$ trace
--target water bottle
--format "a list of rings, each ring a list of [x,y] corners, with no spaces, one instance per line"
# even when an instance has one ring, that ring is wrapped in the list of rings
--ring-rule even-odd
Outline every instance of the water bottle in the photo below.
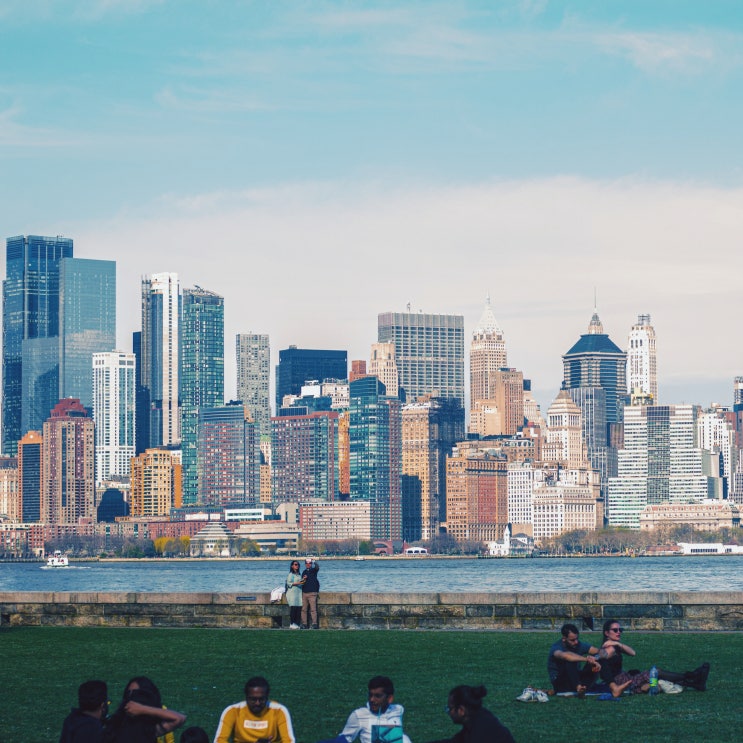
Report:
[[[659,691],[658,682],[658,671],[657,666],[653,665],[650,670],[649,675],[649,688],[648,693],[652,696],[656,695]]]

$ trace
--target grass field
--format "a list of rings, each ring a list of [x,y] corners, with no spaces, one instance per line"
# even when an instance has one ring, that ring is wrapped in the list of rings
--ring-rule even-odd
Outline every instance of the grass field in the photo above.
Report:
[[[189,715],[187,724],[201,725],[213,736],[221,710],[228,704],[241,700],[243,683],[250,675],[264,674],[272,684],[272,697],[290,708],[298,743],[310,743],[339,733],[349,712],[366,701],[366,683],[373,674],[390,675],[396,685],[396,700],[406,706],[405,729],[415,743],[451,736],[458,730],[443,712],[448,689],[460,683],[487,685],[486,705],[511,729],[517,741],[617,742],[622,741],[684,741],[727,742],[741,739],[743,633],[626,634],[624,639],[638,651],[637,668],[648,668],[654,661],[659,667],[683,672],[709,660],[712,668],[707,693],[686,690],[683,694],[627,697],[613,704],[590,699],[553,698],[546,704],[515,702],[515,698],[527,684],[548,687],[545,665],[547,649],[557,637],[543,633],[424,631],[336,631],[144,629],[6,628],[0,631],[0,743],[56,743],[64,717],[76,703],[77,684],[92,677],[108,681],[112,709],[119,703],[125,682],[133,675],[149,675],[159,686],[166,704]],[[595,643],[600,633],[584,633],[582,638]]]

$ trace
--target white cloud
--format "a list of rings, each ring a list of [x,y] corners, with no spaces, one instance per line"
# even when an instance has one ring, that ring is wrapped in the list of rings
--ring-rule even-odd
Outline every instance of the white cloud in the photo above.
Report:
[[[707,403],[743,368],[737,318],[743,309],[738,283],[739,237],[743,220],[743,189],[727,190],[704,185],[637,181],[596,182],[574,178],[438,186],[336,183],[300,184],[273,189],[164,198],[156,205],[160,217],[145,219],[129,213],[107,224],[73,226],[77,255],[116,257],[119,268],[120,340],[125,347],[138,322],[138,282],[142,274],[166,270],[179,271],[185,286],[197,283],[226,296],[228,392],[234,382],[233,334],[248,330],[270,333],[274,355],[289,345],[348,349],[350,358],[365,358],[375,337],[378,312],[404,309],[407,302],[417,311],[463,314],[468,335],[479,318],[487,292],[507,339],[510,363],[522,369],[546,400],[556,393],[562,376],[561,356],[586,329],[593,309],[594,287],[598,293],[598,309],[606,331],[621,347],[638,313],[650,313],[658,334],[661,399],[664,381]]]

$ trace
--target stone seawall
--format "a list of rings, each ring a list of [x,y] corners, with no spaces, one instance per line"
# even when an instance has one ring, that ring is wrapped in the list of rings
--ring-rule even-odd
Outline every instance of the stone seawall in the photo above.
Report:
[[[629,628],[642,631],[743,631],[743,592],[479,593],[342,593],[322,592],[320,596],[320,627],[327,629],[453,629],[492,630],[556,630],[565,622],[573,622],[581,629],[599,628],[606,618],[616,618]],[[266,629],[289,627],[288,605],[271,603],[269,593],[238,594],[184,593],[88,593],[0,592],[0,619],[3,626],[34,626],[185,627]]]

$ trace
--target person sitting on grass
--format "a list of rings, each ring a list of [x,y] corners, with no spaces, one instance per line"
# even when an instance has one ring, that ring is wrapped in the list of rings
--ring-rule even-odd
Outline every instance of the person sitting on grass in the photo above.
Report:
[[[296,743],[290,714],[286,707],[269,699],[270,691],[269,683],[264,677],[254,676],[247,681],[244,688],[245,701],[231,705],[224,709],[219,721],[214,743]]]
[[[102,743],[103,737],[103,723],[108,711],[108,694],[106,682],[95,680],[83,682],[78,688],[78,708],[74,708],[64,721],[59,743]]]
[[[484,686],[475,686],[461,685],[454,688],[449,692],[447,705],[445,710],[453,723],[461,725],[462,729],[451,738],[434,743],[514,743],[514,739],[510,731],[489,710],[482,706],[482,700],[488,693]]]
[[[582,694],[594,683],[601,666],[595,656],[599,653],[599,648],[579,640],[579,629],[573,624],[567,623],[561,627],[561,640],[553,644],[550,648],[547,664],[548,672],[555,693],[575,693]],[[586,664],[579,669],[581,663]]]
[[[622,641],[623,629],[617,619],[608,619],[603,626],[604,641],[599,652],[599,658],[601,665],[600,675],[603,682],[607,684],[613,697],[619,697],[626,691],[633,693],[647,693],[649,689],[649,671],[623,671],[622,666],[623,655],[634,657],[636,653],[634,649]],[[695,670],[681,673],[658,669],[658,679],[670,682],[705,692],[710,667],[708,663],[704,663]]]

